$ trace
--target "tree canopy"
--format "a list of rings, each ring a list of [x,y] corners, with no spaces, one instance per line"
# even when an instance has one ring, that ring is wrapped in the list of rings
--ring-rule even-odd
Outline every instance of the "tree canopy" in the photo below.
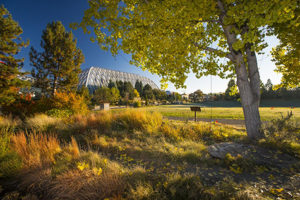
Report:
[[[19,71],[23,65],[23,58],[16,58],[16,56],[20,51],[22,47],[26,47],[29,42],[23,42],[20,36],[23,32],[22,28],[21,28],[17,22],[13,20],[12,16],[6,8],[2,5],[0,8],[0,104],[5,105],[11,104],[15,101],[17,93],[19,89],[25,83],[19,79],[18,76],[24,74]]]
[[[84,32],[89,32],[91,27],[95,34],[92,40],[97,42],[102,49],[109,50],[114,56],[121,50],[126,53],[132,55],[131,63],[153,73],[159,74],[162,78],[162,83],[169,81],[173,82],[177,88],[183,86],[189,72],[193,71],[198,78],[204,75],[217,75],[223,78],[236,76],[245,118],[246,129],[249,137],[255,139],[263,136],[260,130],[261,122],[258,108],[260,101],[260,80],[256,55],[261,52],[267,45],[264,41],[266,34],[274,34],[270,30],[274,24],[282,24],[291,20],[295,17],[295,12],[298,2],[294,0],[272,0],[268,1],[260,0],[207,0],[203,1],[179,0],[162,1],[158,0],[145,1],[127,0],[89,0],[89,8],[85,11],[83,19],[77,26],[83,28]]]
[[[69,90],[76,89],[78,81],[78,76],[81,71],[80,66],[84,62],[84,57],[80,49],[76,47],[77,42],[72,33],[66,31],[62,23],[59,21],[47,24],[47,28],[43,31],[41,45],[43,52],[37,52],[32,46],[30,53],[30,60],[33,67],[32,74],[36,79],[36,86],[42,88],[43,92],[50,93],[53,97],[57,89],[64,90]]]
[[[295,15],[294,11],[297,5],[297,1],[291,0],[277,1],[273,0],[268,2],[254,0],[236,1],[232,0],[220,1],[209,0],[200,2],[187,0],[175,1],[149,1],[115,0],[111,1],[101,0],[89,0],[89,9],[86,11],[82,21],[79,25],[87,32],[91,26],[97,36],[91,40],[97,41],[102,48],[110,51],[115,55],[120,50],[132,54],[132,63],[162,76],[162,81],[173,81],[177,87],[182,86],[186,78],[186,74],[191,70],[196,73],[198,77],[209,74],[218,75],[222,77],[227,77],[226,72],[233,72],[234,68],[232,64],[230,45],[236,51],[242,51],[246,60],[245,47],[251,43],[251,51],[260,52],[268,45],[264,41],[267,31],[267,27],[276,23],[280,24],[292,19]],[[225,31],[222,30],[221,23],[228,25],[235,25],[231,29],[234,34],[238,36],[232,44],[228,44]],[[223,16],[219,3],[222,3],[222,8],[226,10],[226,16]]]

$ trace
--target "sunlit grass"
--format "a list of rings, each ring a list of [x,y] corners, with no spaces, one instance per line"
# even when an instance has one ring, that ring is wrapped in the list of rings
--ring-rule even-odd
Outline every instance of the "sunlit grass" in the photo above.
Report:
[[[197,118],[218,119],[244,119],[243,111],[241,107],[202,107],[201,112],[197,112]],[[183,119],[190,118],[194,118],[194,112],[191,111],[189,105],[159,105],[161,106],[156,106],[141,108],[147,111],[151,111],[159,112],[165,117],[178,117]],[[300,120],[300,108],[280,107],[261,107],[260,109],[261,119],[264,121],[269,121],[275,118],[281,117],[281,115],[286,115],[287,111],[292,111],[296,120]]]

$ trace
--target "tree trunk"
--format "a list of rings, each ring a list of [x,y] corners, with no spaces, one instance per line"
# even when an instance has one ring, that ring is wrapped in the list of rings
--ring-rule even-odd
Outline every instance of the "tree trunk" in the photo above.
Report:
[[[237,83],[239,90],[245,119],[245,123],[248,137],[252,139],[256,140],[262,137],[263,135],[261,131],[261,121],[259,112],[260,96],[260,90],[259,86],[260,82],[255,53],[248,56],[247,60],[248,66],[248,72],[243,61],[243,57],[241,53],[236,56],[237,60],[236,67],[237,79]]]
[[[220,10],[219,21],[224,31],[227,41],[228,47],[230,52],[227,56],[234,64],[237,77],[237,85],[239,90],[245,119],[245,123],[248,137],[255,140],[261,138],[263,135],[260,129],[261,127],[261,123],[259,111],[260,97],[260,80],[256,57],[255,52],[251,51],[251,44],[245,45],[245,54],[239,50],[237,51],[233,49],[233,45],[237,40],[237,36],[233,30],[233,29],[237,28],[234,24],[228,25],[224,25],[224,19],[226,16],[227,12],[221,0],[217,0],[217,5]],[[247,32],[248,28],[247,26],[243,27],[243,31]],[[247,63],[243,60],[245,55],[247,59]]]
[[[53,98],[54,97],[56,92],[57,84],[57,78],[58,77],[54,76],[53,88],[52,93]]]

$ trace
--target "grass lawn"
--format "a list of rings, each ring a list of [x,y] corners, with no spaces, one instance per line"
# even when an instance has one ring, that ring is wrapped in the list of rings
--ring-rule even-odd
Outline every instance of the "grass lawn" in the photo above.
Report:
[[[222,119],[244,119],[243,112],[241,107],[202,107],[200,112],[196,113],[198,118],[203,118]],[[165,117],[167,117],[190,118],[194,117],[194,112],[190,111],[190,105],[162,105],[143,108],[139,109],[150,111],[155,111],[161,113]],[[284,117],[287,113],[287,112],[292,111],[294,115],[293,118],[299,121],[300,119],[300,108],[295,108],[291,109],[290,107],[260,107],[260,114],[263,121],[269,121],[276,118],[280,118],[283,114]]]

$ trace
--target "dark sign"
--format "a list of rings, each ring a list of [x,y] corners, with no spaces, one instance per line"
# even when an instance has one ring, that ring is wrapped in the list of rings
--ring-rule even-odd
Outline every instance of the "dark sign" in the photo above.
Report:
[[[201,113],[201,107],[197,106],[192,106],[194,107],[190,107],[191,111],[200,111]]]

